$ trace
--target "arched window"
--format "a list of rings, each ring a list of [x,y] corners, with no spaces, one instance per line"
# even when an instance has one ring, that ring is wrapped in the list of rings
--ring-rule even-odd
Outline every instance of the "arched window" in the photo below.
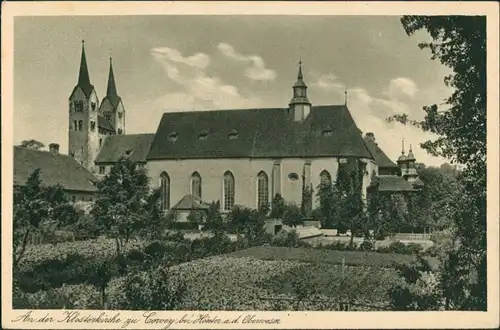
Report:
[[[160,184],[161,198],[160,209],[163,210],[168,210],[170,207],[170,179],[167,173],[163,172],[160,176]]]
[[[331,185],[332,183],[331,176],[329,172],[325,170],[323,170],[320,174],[320,183],[323,185]]]
[[[202,181],[201,177],[198,172],[194,172],[191,176],[191,194],[201,199],[202,195]]]
[[[73,123],[74,125],[74,131],[77,131],[78,129],[77,121],[75,119]]]
[[[267,174],[262,171],[258,173],[257,180],[257,203],[258,209],[268,206],[269,202],[269,183]]]
[[[233,208],[234,204],[235,186],[235,182],[234,177],[231,172],[227,171],[224,175],[223,199],[224,203],[223,204],[223,210],[225,211],[229,211]]]
[[[78,130],[81,131],[82,131],[83,127],[83,122],[84,121],[80,120],[78,122]]]

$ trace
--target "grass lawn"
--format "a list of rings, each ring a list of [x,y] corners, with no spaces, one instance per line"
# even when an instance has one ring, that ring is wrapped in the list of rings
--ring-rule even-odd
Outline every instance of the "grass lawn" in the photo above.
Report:
[[[227,255],[233,257],[255,257],[264,260],[292,260],[304,262],[308,262],[318,264],[341,264],[345,256],[345,265],[356,266],[361,266],[385,268],[393,268],[396,264],[409,263],[416,260],[415,256],[407,255],[371,252],[351,251],[342,251],[307,248],[302,247],[298,248],[259,246],[258,246],[234,252]],[[434,259],[429,259],[432,265],[436,262]]]

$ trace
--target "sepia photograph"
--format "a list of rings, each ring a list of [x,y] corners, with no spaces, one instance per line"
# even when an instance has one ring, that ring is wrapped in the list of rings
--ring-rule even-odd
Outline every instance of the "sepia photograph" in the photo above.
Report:
[[[487,177],[487,113],[487,53],[487,15],[355,14],[249,14],[245,15],[175,14],[161,11],[151,14],[76,14],[22,15],[11,17],[12,73],[11,127],[2,113],[2,133],[11,135],[1,146],[11,154],[11,178],[3,172],[2,205],[7,195],[4,186],[9,185],[11,215],[2,217],[2,245],[9,245],[9,286],[12,291],[10,325],[100,326],[166,328],[236,326],[284,327],[286,312],[449,312],[492,312],[491,298],[498,302],[498,292],[488,286],[498,278],[498,261],[491,265],[486,242],[498,245],[498,231],[487,241]],[[140,311],[139,317],[127,319],[116,311]],[[491,119],[498,119],[498,91],[491,96],[496,114]],[[225,318],[211,311],[239,312]],[[493,212],[492,221],[498,230],[498,211]],[[177,319],[167,317],[166,311],[177,311]],[[247,311],[277,312],[264,315]],[[498,42],[494,60],[498,67]],[[6,227],[12,238],[4,239]],[[54,317],[49,311],[64,311]]]

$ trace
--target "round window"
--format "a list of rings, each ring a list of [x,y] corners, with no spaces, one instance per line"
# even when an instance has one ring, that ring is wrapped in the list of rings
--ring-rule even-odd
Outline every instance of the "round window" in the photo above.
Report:
[[[299,179],[299,177],[297,173],[290,173],[288,176],[288,177],[291,181],[295,181]]]

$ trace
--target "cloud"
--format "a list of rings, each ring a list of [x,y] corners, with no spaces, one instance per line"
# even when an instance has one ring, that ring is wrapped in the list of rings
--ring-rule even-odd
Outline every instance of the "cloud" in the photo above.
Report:
[[[190,66],[200,68],[202,69],[207,67],[210,63],[210,57],[203,53],[197,53],[191,56],[187,57],[183,57],[181,53],[178,50],[166,47],[162,47],[158,48],[155,48],[151,50],[154,56],[158,57],[163,57],[168,60],[175,63],[181,63],[186,64]]]
[[[208,75],[206,70],[210,66],[211,60],[209,55],[202,53],[197,53],[191,56],[185,56],[178,50],[166,47],[157,48],[151,49],[150,53],[156,61],[162,65],[169,79],[175,82],[181,87],[182,91],[174,93],[170,92],[153,102],[152,106],[163,111],[168,110],[183,111],[208,109],[241,108],[247,108],[261,106],[261,99],[250,94],[246,95],[240,91],[237,87],[226,83],[219,77]]]
[[[368,91],[361,87],[348,88],[348,96],[347,100],[350,111],[357,125],[364,132],[374,132],[378,144],[390,158],[395,161],[401,152],[401,142],[404,137],[407,147],[412,144],[417,161],[432,165],[440,165],[445,160],[428,155],[426,151],[420,148],[420,143],[427,140],[433,140],[436,136],[432,134],[410,126],[405,126],[396,122],[389,123],[384,119],[392,115],[410,112],[410,107],[403,97],[414,97],[418,90],[417,85],[407,78],[397,78],[389,81],[385,92],[379,97],[374,96]],[[332,73],[322,73],[311,71],[311,85],[315,90],[322,91],[324,96],[329,98],[328,94],[333,92],[343,96],[346,86],[341,80]]]
[[[326,74],[321,74],[313,70],[311,72],[312,82],[311,84],[312,86],[324,91],[332,91],[340,94],[344,93],[346,88],[344,84],[340,82],[336,76],[330,73]]]
[[[414,98],[418,90],[418,88],[415,82],[408,78],[403,77],[399,77],[391,80],[389,84],[388,89],[384,94],[388,96],[393,99],[398,99],[404,97]]]
[[[237,52],[234,47],[226,43],[220,43],[217,47],[220,52],[227,57],[238,61],[247,63],[251,65],[245,71],[245,76],[251,80],[256,81],[271,81],[276,79],[277,75],[276,71],[271,69],[267,69],[265,65],[264,61],[260,56],[254,55],[244,55]]]

